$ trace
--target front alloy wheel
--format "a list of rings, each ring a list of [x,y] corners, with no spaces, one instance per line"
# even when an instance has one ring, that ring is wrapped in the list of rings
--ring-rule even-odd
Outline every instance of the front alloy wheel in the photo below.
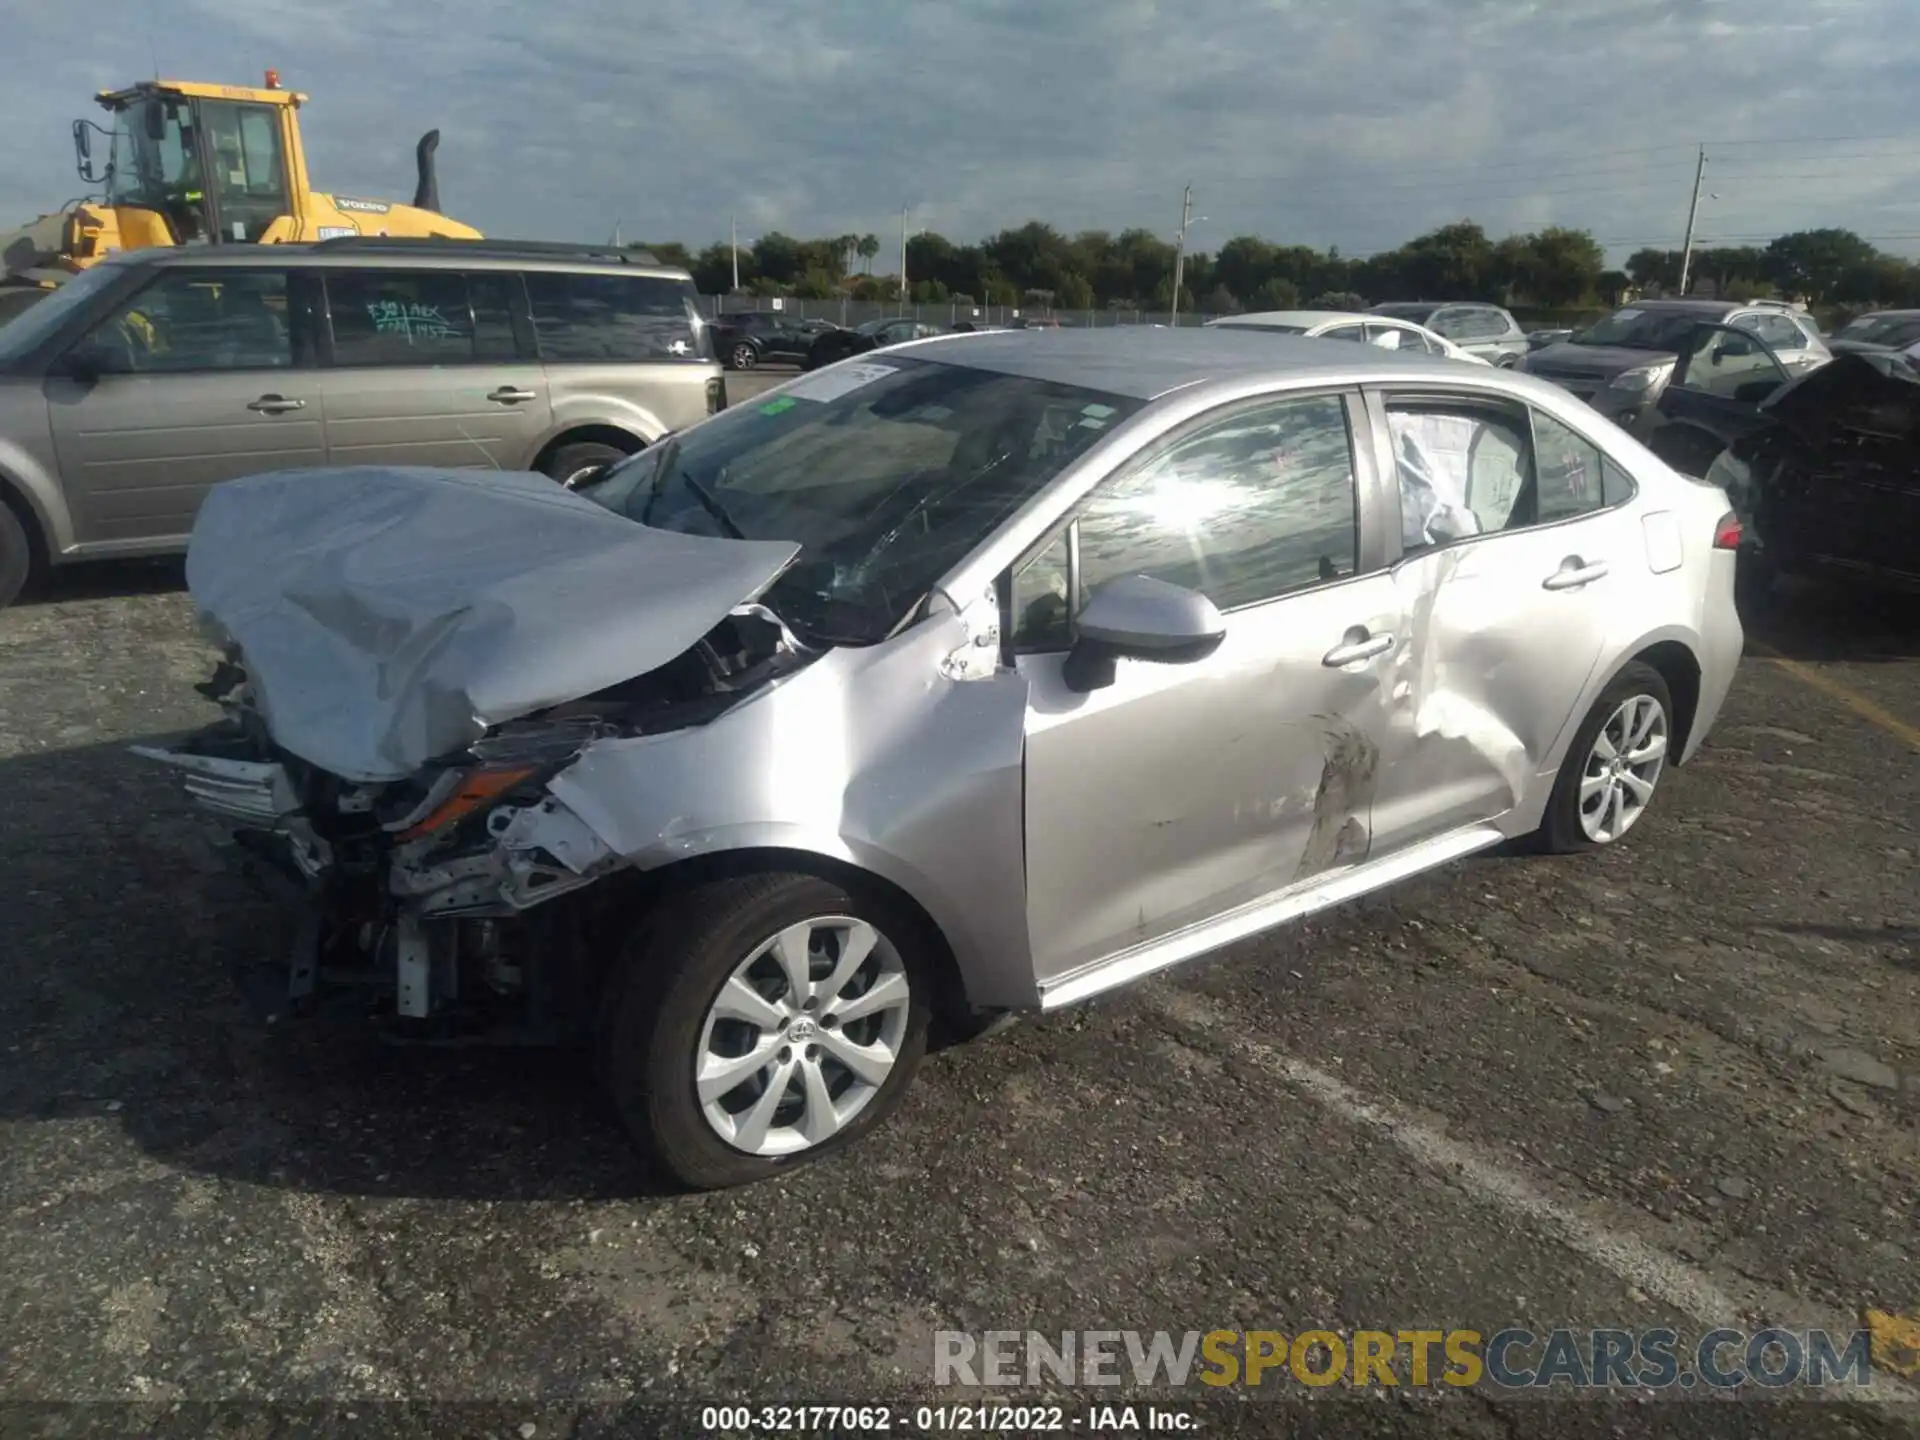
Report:
[[[910,986],[900,956],[872,925],[849,916],[824,916],[791,924],[753,951],[733,971],[708,1009],[695,1064],[695,1084],[706,1122],[725,1143],[749,1154],[772,1157],[796,1153],[831,1139],[855,1119],[886,1085],[900,1056],[909,1018]]]
[[[751,344],[742,343],[735,346],[731,355],[732,368],[739,370],[750,370],[756,366],[759,354]]]
[[[936,944],[923,919],[883,894],[805,874],[775,873],[718,879],[672,895],[655,906],[608,978],[599,1025],[598,1058],[600,1074],[632,1135],[666,1173],[688,1187],[715,1188],[756,1181],[859,1140],[896,1109],[926,1048],[935,975],[929,957]]]

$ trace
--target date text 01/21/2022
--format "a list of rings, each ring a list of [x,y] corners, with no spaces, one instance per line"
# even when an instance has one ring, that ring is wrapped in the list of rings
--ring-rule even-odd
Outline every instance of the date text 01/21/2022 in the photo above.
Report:
[[[837,1433],[1038,1433],[1179,1432],[1198,1428],[1194,1417],[1185,1411],[1154,1406],[1102,1405],[1075,1412],[1058,1405],[1015,1406],[982,1404],[925,1406],[897,1410],[888,1406],[708,1406],[701,1413],[701,1429],[707,1433],[739,1434],[819,1431]]]

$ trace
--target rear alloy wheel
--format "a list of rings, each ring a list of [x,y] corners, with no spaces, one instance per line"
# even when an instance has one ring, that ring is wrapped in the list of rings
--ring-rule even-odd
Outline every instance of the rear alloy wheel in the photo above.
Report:
[[[730,356],[730,368],[743,371],[752,369],[758,364],[759,355],[755,347],[748,343],[742,342],[734,346]]]
[[[1620,840],[1645,815],[1666,767],[1673,727],[1671,694],[1662,676],[1648,665],[1633,661],[1606,687],[1578,731],[1564,762],[1539,835],[1546,849],[1559,854],[1602,848]]]
[[[758,1181],[855,1141],[883,1121],[899,1103],[926,1048],[932,983],[915,923],[885,903],[814,876],[789,874],[738,878],[710,883],[665,904],[654,914],[609,987],[599,1040],[601,1073],[630,1130],[664,1170],[686,1186],[714,1188]]]

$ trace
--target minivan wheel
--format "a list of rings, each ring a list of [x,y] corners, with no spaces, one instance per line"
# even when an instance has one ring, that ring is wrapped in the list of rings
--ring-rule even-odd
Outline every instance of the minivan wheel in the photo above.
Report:
[[[663,1171],[684,1185],[706,1190],[763,1180],[859,1140],[897,1108],[927,1046],[933,976],[917,924],[884,900],[808,874],[771,874],[717,880],[660,903],[620,959],[603,1003],[597,1047],[600,1075],[631,1134]]]
[[[570,489],[586,474],[598,466],[613,464],[624,458],[628,452],[601,442],[577,442],[556,448],[541,472]]]
[[[1604,689],[1580,727],[1564,761],[1539,835],[1545,849],[1555,854],[1599,849],[1620,840],[1644,815],[1665,772],[1673,729],[1671,696],[1664,678],[1648,664],[1631,661]]]
[[[30,538],[20,518],[4,499],[0,499],[0,609],[4,609],[21,595],[33,575],[33,551]]]
[[[738,370],[749,370],[755,367],[759,358],[757,350],[750,344],[742,342],[733,348],[730,359],[731,368]]]

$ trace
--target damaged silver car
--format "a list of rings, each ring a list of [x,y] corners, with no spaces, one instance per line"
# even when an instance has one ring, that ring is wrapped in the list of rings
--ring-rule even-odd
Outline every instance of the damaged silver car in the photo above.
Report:
[[[217,487],[200,513],[187,563],[196,608],[227,654],[209,686],[228,719],[143,753],[174,768],[302,919],[291,955],[275,956],[275,1006],[290,1013],[348,1005],[415,1039],[585,1039],[630,1129],[669,1173],[696,1187],[747,1182],[854,1141],[898,1106],[936,1020],[965,1031],[1005,1011],[1059,1008],[1516,836],[1565,852],[1611,844],[1637,826],[1669,766],[1690,758],[1721,708],[1742,644],[1731,592],[1739,529],[1721,492],[1683,478],[1564,391],[1504,371],[1282,337],[1142,329],[936,338],[812,372],[628,459],[572,493],[535,476],[391,469],[284,472]]]

